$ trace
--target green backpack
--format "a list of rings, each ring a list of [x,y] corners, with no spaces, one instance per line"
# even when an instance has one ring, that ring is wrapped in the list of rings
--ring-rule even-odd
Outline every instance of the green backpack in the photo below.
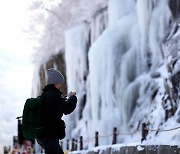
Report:
[[[34,139],[36,138],[42,133],[43,129],[43,122],[42,105],[42,100],[45,95],[47,95],[48,92],[46,92],[43,96],[39,96],[36,98],[28,98],[25,103],[23,111],[22,123],[22,127],[23,135],[26,139]]]

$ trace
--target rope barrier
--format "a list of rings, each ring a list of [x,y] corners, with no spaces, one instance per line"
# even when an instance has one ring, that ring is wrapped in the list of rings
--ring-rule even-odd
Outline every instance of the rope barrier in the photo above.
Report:
[[[176,128],[167,129],[163,130],[157,129],[159,130],[155,130],[147,128],[146,129],[146,130],[151,131],[157,131],[161,132],[166,131],[174,131],[172,130],[180,129],[180,127],[176,127]]]
[[[83,140],[83,142],[88,142],[88,143],[92,142],[95,138],[95,137],[91,138],[90,138],[86,140]]]
[[[99,137],[109,137],[113,135],[113,133],[112,133],[108,135],[99,135]]]
[[[171,131],[178,129],[180,129],[180,127],[175,127],[177,128],[166,129],[162,130],[158,129],[157,130],[153,129],[145,128],[146,130],[151,131],[159,131],[157,132]],[[113,132],[119,136],[120,135],[130,135],[134,134],[138,132],[141,132],[143,130],[142,129],[132,132],[123,133]],[[94,137],[90,138],[89,138],[85,140],[83,140],[84,143],[88,142],[87,143],[91,142],[96,138]],[[100,135],[97,137],[102,137],[103,138],[113,136],[113,133],[112,133],[108,135]],[[80,143],[80,141],[79,141],[71,141],[69,142]]]
[[[92,138],[90,138],[86,140],[83,140],[84,144],[86,141],[87,143],[91,142],[96,138],[94,137]],[[69,141],[72,143],[80,143],[80,141]]]
[[[121,133],[117,133],[117,135],[131,135],[136,133],[142,131],[142,130],[143,129],[132,132]]]
[[[77,146],[78,148],[77,144],[79,143],[80,145],[80,149],[83,149],[83,143],[89,143],[93,141],[94,139],[95,141],[95,147],[99,145],[98,137],[99,138],[103,138],[113,136],[113,140],[112,144],[116,144],[116,137],[120,135],[132,135],[139,132],[143,132],[142,133],[141,143],[144,140],[146,140],[146,138],[148,131],[154,131],[158,132],[156,131],[160,132],[171,131],[175,130],[180,129],[180,127],[173,128],[169,129],[162,129],[164,130],[159,129],[155,130],[157,129],[152,129],[148,128],[145,124],[144,127],[141,127],[143,128],[132,132],[119,133],[117,132],[117,128],[114,129],[113,133],[106,135],[99,135],[97,131],[95,137],[89,138],[88,138],[85,140],[83,140],[82,135],[80,139],[81,140],[78,140],[72,139],[71,144],[73,144],[72,147],[73,147],[72,150],[73,152],[73,148],[75,150],[77,150]],[[69,141],[68,139],[68,143],[69,145]]]
[[[142,131],[143,130],[138,130],[138,131],[126,133],[122,133],[114,132],[118,135],[131,135],[138,132]],[[89,143],[92,142],[95,138],[96,137],[91,137],[93,138],[89,138],[85,140],[83,140],[83,143],[87,143],[85,142]],[[102,138],[113,136],[113,133],[112,133],[108,135],[100,135],[97,137],[104,137]],[[80,143],[80,141],[70,141],[72,144],[72,142],[75,143]]]

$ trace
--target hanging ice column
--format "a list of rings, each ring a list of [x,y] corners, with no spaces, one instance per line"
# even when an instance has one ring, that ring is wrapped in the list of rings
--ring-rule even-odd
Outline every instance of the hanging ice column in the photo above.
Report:
[[[65,39],[66,44],[65,55],[67,78],[68,91],[72,90],[77,92],[78,100],[78,106],[74,114],[66,121],[74,121],[69,125],[73,126],[69,129],[69,134],[71,129],[76,127],[76,131],[77,130],[81,129],[79,132],[82,132],[83,127],[86,128],[86,124],[85,124],[87,119],[91,118],[90,111],[89,105],[90,101],[87,106],[86,99],[88,94],[89,94],[87,86],[86,88],[87,83],[86,80],[88,73],[89,69],[88,68],[88,60],[87,55],[92,42],[96,41],[96,40],[101,34],[107,26],[107,9],[106,7],[97,11],[94,15],[90,20],[90,21],[82,23],[81,25],[74,27],[70,29],[66,32]],[[81,128],[80,123],[77,127],[76,124],[81,120],[82,120],[84,124]],[[90,120],[88,120],[88,127],[92,126],[90,122]],[[83,115],[83,111],[84,112],[89,115]],[[86,111],[84,111],[84,106],[86,109]],[[71,134],[76,134],[72,132]]]
[[[148,33],[149,39],[149,48],[152,56],[151,58],[152,64],[152,68],[150,69],[155,70],[158,66],[160,63],[161,65],[164,59],[165,58],[161,47],[163,42],[167,35],[170,29],[169,28],[170,24],[169,26],[171,16],[171,12],[170,12],[168,4],[168,0],[158,0],[150,2],[154,4],[154,8],[153,6],[151,12],[151,17],[149,23],[149,29]]]
[[[139,92],[140,90],[145,89],[142,82],[150,82],[148,72],[151,70],[147,67],[148,61],[153,61],[153,66],[154,70],[161,61],[162,57],[157,57],[154,55],[161,55],[160,46],[160,39],[162,39],[168,20],[168,12],[161,16],[163,17],[159,19],[157,13],[161,14],[168,8],[166,0],[157,1],[137,0],[136,4],[134,0],[128,0],[124,5],[123,1],[111,0],[109,6],[110,15],[109,19],[110,23],[108,28],[96,42],[91,46],[89,54],[89,72],[91,103],[92,101],[91,108],[94,125],[99,127],[106,128],[107,123],[114,118],[115,114],[111,117],[110,113],[118,113],[121,121],[115,120],[116,125],[120,125],[126,127],[130,119],[139,99],[139,103],[149,103]],[[149,6],[152,2],[154,7]],[[145,72],[147,73],[144,78],[143,75]],[[156,32],[161,30],[161,34]],[[124,8],[119,10],[118,8]],[[158,23],[160,27],[157,26]]]
[[[81,101],[82,98],[85,93],[85,84],[87,73],[87,57],[88,33],[85,32],[88,30],[86,24],[83,24],[76,27],[72,28],[66,32],[65,39],[66,44],[65,49],[66,72],[68,89],[68,92],[73,91],[77,92],[78,102],[77,107],[74,113],[70,116],[66,117],[67,118],[69,123],[67,123],[69,129],[67,131],[69,136],[70,134],[70,133],[75,126],[76,128],[76,122],[79,120],[80,108],[82,106]]]
[[[132,44],[131,39],[131,33],[133,30],[133,25],[135,26],[136,19],[135,12],[130,13],[130,9],[132,12],[131,4],[129,8],[126,2],[127,6],[125,12],[128,12],[122,17],[121,15],[121,21],[120,19],[110,26],[108,28],[99,38],[92,46],[89,53],[89,69],[90,88],[92,117],[93,118],[94,126],[98,126],[97,130],[98,129],[104,130],[107,134],[110,129],[111,131],[114,126],[120,126],[124,120],[123,118],[119,119],[125,111],[122,106],[118,100],[120,96],[122,88],[120,89],[120,85],[124,88],[123,84],[127,84],[126,80],[119,84],[121,76],[126,72],[122,72],[121,66],[132,67],[127,64],[132,62],[132,56],[126,56],[130,58],[123,61],[127,63],[124,65],[122,63],[123,57],[128,51],[132,53],[136,51],[131,49]],[[122,4],[117,1],[110,1],[113,3],[117,2],[120,6]],[[127,75],[133,73],[126,71]],[[133,1],[128,1],[129,3],[132,2],[133,4]],[[120,108],[122,112],[119,111]],[[111,124],[108,123],[111,122]]]

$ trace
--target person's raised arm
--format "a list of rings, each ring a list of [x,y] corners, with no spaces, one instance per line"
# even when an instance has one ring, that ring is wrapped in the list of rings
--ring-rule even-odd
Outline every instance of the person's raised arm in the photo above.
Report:
[[[63,111],[65,115],[72,113],[76,107],[77,101],[77,97],[74,95],[70,96],[67,100],[67,101],[64,102],[63,107]]]

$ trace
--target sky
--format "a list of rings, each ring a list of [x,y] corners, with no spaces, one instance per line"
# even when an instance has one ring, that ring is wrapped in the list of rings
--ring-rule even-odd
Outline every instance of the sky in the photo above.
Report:
[[[33,64],[30,59],[31,59],[32,48],[33,44],[28,39],[28,35],[24,33],[24,28],[28,24],[26,11],[27,5],[31,0],[18,0],[14,1],[10,0],[5,1],[0,1],[0,51],[0,108],[1,109],[0,116],[0,146],[8,145],[12,145],[12,139],[14,135],[17,135],[17,121],[15,118],[22,115],[23,107],[26,99],[31,96],[32,79],[33,69]]]

